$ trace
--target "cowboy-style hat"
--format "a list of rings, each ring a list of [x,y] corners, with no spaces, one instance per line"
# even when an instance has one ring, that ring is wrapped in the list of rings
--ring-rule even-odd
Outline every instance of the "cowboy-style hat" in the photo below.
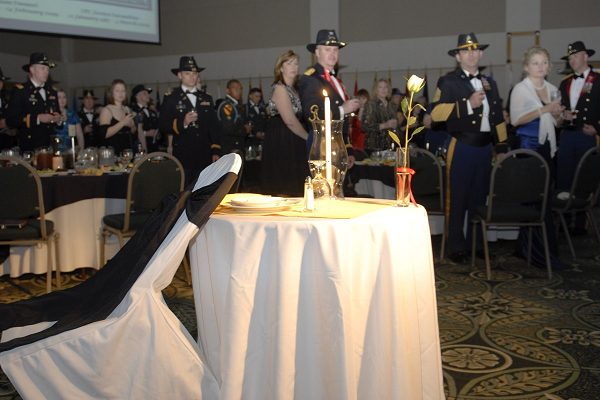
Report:
[[[480,44],[477,39],[474,33],[473,32],[465,34],[459,34],[458,39],[457,47],[448,51],[449,56],[454,56],[461,50],[477,50],[475,49],[484,50],[490,45],[486,44]]]
[[[29,67],[32,65],[39,64],[48,66],[49,68],[53,68],[57,65],[54,62],[50,61],[45,53],[35,52],[30,55],[30,59],[29,63],[22,66],[22,69],[27,72],[29,72]]]
[[[4,76],[2,69],[0,67],[0,81],[7,81],[11,79],[10,77]]]
[[[134,98],[139,93],[143,91],[147,91],[149,94],[152,93],[152,89],[141,84],[137,85],[132,89],[132,92],[131,97]]]
[[[595,50],[591,49],[586,49],[585,44],[581,41],[577,41],[568,45],[567,52],[568,53],[564,56],[560,58],[563,60],[568,60],[569,56],[573,54],[577,53],[581,51],[586,51],[586,53],[591,57],[594,53],[595,55]]]
[[[93,100],[97,100],[92,89],[84,89],[83,92],[82,96],[78,98],[81,99],[87,98],[89,97],[95,99]]]
[[[204,70],[205,68],[198,67],[195,60],[193,56],[181,56],[180,59],[179,64],[179,68],[175,68],[171,69],[172,73],[176,75],[181,71],[187,71],[200,72]]]
[[[339,41],[335,30],[322,29],[318,31],[315,43],[309,43],[306,47],[309,52],[314,53],[317,45],[336,46],[341,49],[346,46],[346,43]]]

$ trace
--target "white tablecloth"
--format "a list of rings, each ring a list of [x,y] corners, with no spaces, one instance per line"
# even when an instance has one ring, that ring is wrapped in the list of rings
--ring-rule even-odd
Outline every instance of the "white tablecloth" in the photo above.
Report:
[[[190,247],[194,292],[198,322],[198,342],[209,367],[221,385],[221,399],[438,399],[444,398],[431,244],[426,212],[422,207],[388,207],[357,218],[339,220],[237,215],[213,215]]]
[[[56,229],[60,234],[59,247],[61,270],[67,272],[83,267],[99,268],[99,237],[102,217],[108,214],[123,213],[125,208],[125,199],[113,199],[97,198],[80,201],[59,207],[46,214],[47,218],[53,221]],[[32,273],[41,274],[47,271],[47,255],[45,246],[40,245],[35,247],[27,247],[11,246],[10,255],[6,261],[0,265],[0,275],[8,274],[12,277],[16,277],[26,273]],[[113,256],[118,250],[118,243],[114,240],[109,240],[107,244],[106,255],[107,259]]]
[[[355,190],[360,194],[368,194],[377,199],[395,199],[395,188],[384,184],[380,180],[360,179],[355,185]],[[500,239],[509,240],[516,240],[519,232],[518,228],[508,227],[510,228],[500,228],[488,229],[487,234],[488,242],[494,242]],[[444,227],[444,216],[438,215],[429,215],[429,222],[431,233],[434,235],[442,234]],[[466,222],[465,220],[465,233],[466,231]]]

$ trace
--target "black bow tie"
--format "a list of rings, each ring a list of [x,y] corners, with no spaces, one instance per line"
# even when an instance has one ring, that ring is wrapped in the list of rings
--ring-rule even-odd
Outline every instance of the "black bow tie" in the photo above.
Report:
[[[574,81],[576,79],[582,78],[581,79],[585,78],[584,77],[584,74],[582,73],[583,74],[578,74],[574,73],[573,76]]]
[[[473,74],[468,74],[468,76],[467,76],[469,80],[473,79],[477,79],[481,80],[481,75],[479,74],[471,75]]]
[[[191,92],[193,91],[186,90],[185,92],[186,96],[188,94],[196,95],[196,97],[198,93],[197,91]]]

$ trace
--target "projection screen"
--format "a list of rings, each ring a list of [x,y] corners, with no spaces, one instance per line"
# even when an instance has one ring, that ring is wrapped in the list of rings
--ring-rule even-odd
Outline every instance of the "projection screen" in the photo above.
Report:
[[[153,43],[160,43],[159,0],[0,0],[0,29],[36,32],[123,40]]]

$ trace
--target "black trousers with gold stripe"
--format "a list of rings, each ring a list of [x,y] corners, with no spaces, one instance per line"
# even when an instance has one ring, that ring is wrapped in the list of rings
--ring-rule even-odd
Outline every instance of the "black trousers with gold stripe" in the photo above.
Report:
[[[492,145],[478,147],[465,144],[452,137],[448,149],[446,171],[447,184],[446,199],[446,213],[447,247],[448,254],[454,254],[468,251],[470,247],[472,230],[468,225],[466,238],[464,232],[465,217],[469,222],[473,214],[478,207],[485,205],[486,196],[489,189],[489,178],[491,169]],[[481,238],[477,243],[478,248],[482,245]]]

